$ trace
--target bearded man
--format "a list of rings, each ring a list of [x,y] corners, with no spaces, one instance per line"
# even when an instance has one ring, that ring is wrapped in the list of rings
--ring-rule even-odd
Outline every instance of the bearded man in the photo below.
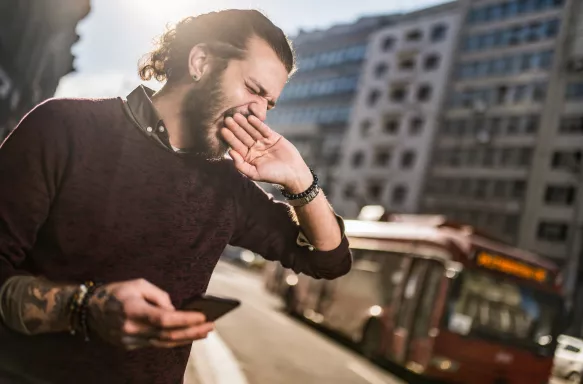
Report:
[[[155,50],[144,57],[139,70],[142,79],[166,81],[157,94],[141,85],[125,98],[99,99],[50,99],[32,110],[0,147],[0,383],[181,383],[192,342],[205,337],[214,327],[199,313],[179,310],[183,302],[204,292],[225,245],[244,247],[297,272],[317,278],[333,279],[349,272],[352,260],[341,219],[335,214],[317,184],[317,179],[294,146],[264,123],[267,111],[273,108],[295,66],[293,51],[284,33],[259,12],[252,10],[230,10],[186,18],[164,34]],[[277,202],[256,185],[256,180],[280,185],[288,203]]]

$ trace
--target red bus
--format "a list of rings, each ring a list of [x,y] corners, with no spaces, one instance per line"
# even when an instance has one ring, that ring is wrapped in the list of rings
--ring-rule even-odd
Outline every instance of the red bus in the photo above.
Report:
[[[393,217],[392,222],[346,221],[346,233],[349,238],[354,257],[353,269],[347,275],[332,281],[314,279],[270,266],[265,273],[267,288],[282,295],[287,310],[334,331],[358,343],[366,357],[387,359],[420,375],[452,383],[491,384],[547,384],[550,376],[557,339],[562,330],[565,316],[560,278],[556,266],[536,255],[476,233],[471,227],[449,223],[441,216],[402,215]]]

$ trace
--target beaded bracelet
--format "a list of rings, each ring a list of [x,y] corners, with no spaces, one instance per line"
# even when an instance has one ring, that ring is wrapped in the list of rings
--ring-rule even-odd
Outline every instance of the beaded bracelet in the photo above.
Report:
[[[69,329],[71,335],[76,335],[79,329],[83,332],[85,341],[89,341],[87,321],[87,312],[88,302],[95,292],[96,288],[100,286],[92,281],[87,281],[79,286],[79,288],[72,298],[69,307],[70,312],[69,317]]]
[[[318,188],[319,188],[318,183],[318,178],[314,171],[310,168],[310,171],[313,177],[313,181],[309,188],[303,192],[302,192],[298,194],[292,194],[288,192],[283,188],[279,189],[284,197],[289,200],[295,200],[303,198],[311,194]]]
[[[90,299],[94,294],[99,285],[89,280],[86,284],[87,288],[87,293],[83,298],[79,313],[80,325],[83,332],[85,341],[89,341],[89,332],[87,322],[87,314],[88,304]]]

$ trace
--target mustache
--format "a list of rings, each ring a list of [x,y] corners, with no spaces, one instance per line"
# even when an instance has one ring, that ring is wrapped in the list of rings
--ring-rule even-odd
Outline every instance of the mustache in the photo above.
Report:
[[[255,115],[252,112],[248,111],[243,112],[239,111],[235,108],[229,108],[224,114],[224,118],[230,117],[234,117],[234,114],[238,113],[242,114],[245,118],[248,118],[250,116]]]

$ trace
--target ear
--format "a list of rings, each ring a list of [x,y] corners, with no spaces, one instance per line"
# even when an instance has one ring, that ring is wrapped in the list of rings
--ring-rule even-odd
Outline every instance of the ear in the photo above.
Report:
[[[192,48],[189,54],[188,61],[188,69],[190,77],[195,81],[198,81],[208,72],[210,64],[210,57],[209,53],[208,48],[205,44],[198,44]]]

